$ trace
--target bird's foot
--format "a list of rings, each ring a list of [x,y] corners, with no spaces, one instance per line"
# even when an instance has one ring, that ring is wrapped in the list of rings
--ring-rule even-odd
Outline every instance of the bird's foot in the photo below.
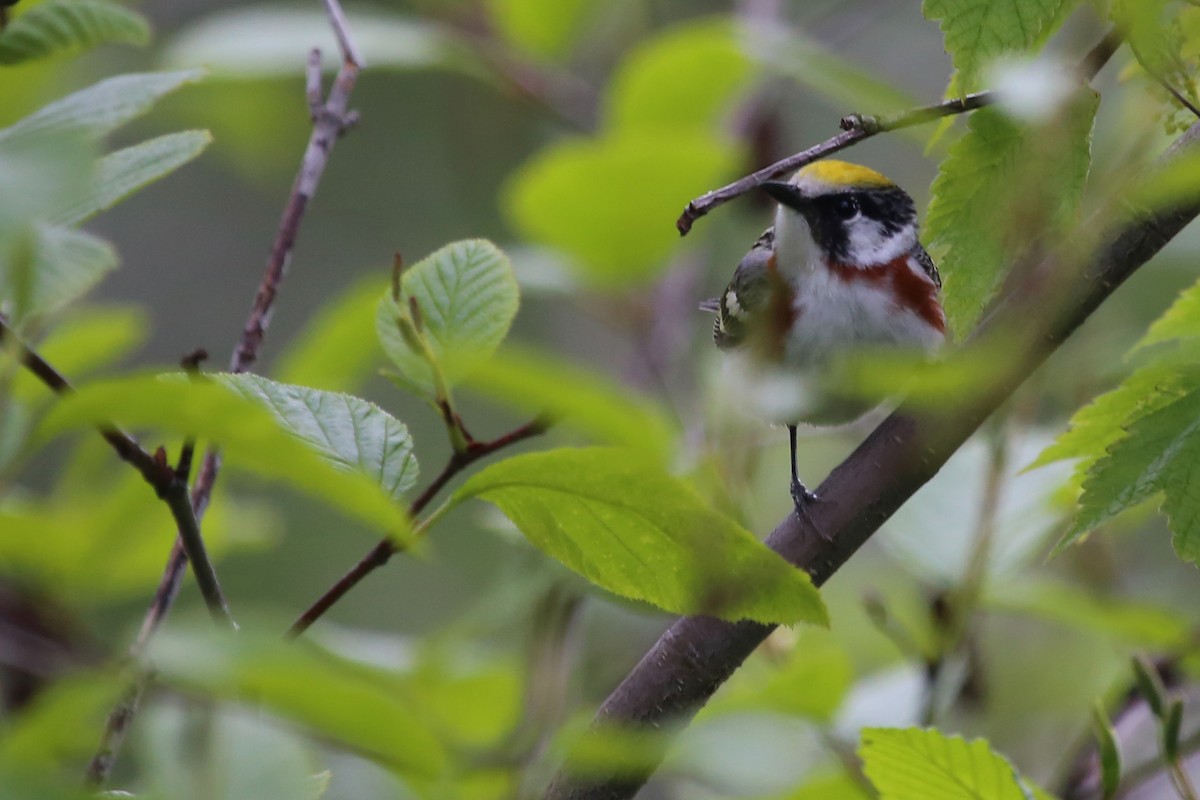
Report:
[[[825,532],[817,523],[811,513],[812,506],[819,502],[819,497],[797,480],[793,480],[790,487],[790,491],[796,513],[799,518],[806,521],[817,534],[825,541],[832,541],[832,537],[828,536]]]

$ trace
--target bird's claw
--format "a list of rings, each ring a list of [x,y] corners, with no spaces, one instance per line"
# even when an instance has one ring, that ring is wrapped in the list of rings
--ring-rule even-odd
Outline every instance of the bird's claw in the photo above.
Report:
[[[799,518],[805,520],[824,541],[833,541],[816,522],[811,513],[811,507],[819,502],[819,497],[796,479],[791,483],[790,491],[796,513]]]

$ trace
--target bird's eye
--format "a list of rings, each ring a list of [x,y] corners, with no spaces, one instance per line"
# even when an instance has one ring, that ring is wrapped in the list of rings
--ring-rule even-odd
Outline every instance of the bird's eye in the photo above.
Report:
[[[847,196],[837,198],[834,207],[834,212],[842,219],[847,220],[851,219],[860,213],[860,207],[856,198]]]

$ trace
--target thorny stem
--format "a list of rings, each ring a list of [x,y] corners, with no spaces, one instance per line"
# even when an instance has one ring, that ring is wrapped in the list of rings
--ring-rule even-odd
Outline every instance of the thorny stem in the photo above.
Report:
[[[997,95],[992,91],[986,91],[911,110],[890,117],[850,114],[840,121],[842,132],[812,147],[796,153],[716,190],[711,191],[688,203],[675,224],[681,235],[686,235],[696,221],[718,207],[760,186],[763,182],[775,179],[819,159],[833,154],[881,133],[907,128],[944,117],[972,111],[995,102]],[[1119,32],[1113,28],[1083,59],[1078,70],[1081,80],[1089,83],[1109,59],[1122,40]]]
[[[364,62],[355,45],[338,0],[325,0],[326,9],[341,52],[342,62],[325,101],[321,102],[320,52],[314,48],[307,57],[306,92],[313,120],[313,129],[279,225],[253,305],[231,357],[230,372],[244,372],[256,362],[279,287],[289,265],[301,222],[318,186],[336,140],[356,121],[356,115],[348,111],[349,98]],[[177,537],[130,654],[132,659],[138,659],[165,618],[179,592],[183,573],[192,554],[183,536]],[[102,745],[88,773],[89,784],[100,787],[106,781],[115,760],[115,752],[133,720],[137,705],[150,678],[141,672],[109,718]],[[212,447],[205,453],[187,505],[198,521],[207,508],[220,467],[220,453]]]
[[[506,434],[487,442],[471,441],[465,450],[454,450],[442,470],[410,506],[408,515],[415,519],[453,478],[476,461],[507,447],[545,432],[552,422],[546,416],[540,416]],[[384,538],[301,614],[289,629],[287,636],[292,639],[301,635],[347,593],[373,571],[387,563],[392,556],[404,548],[391,538]]]

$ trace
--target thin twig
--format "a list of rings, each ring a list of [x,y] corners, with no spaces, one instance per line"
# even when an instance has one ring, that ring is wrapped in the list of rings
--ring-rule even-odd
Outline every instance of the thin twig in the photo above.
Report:
[[[316,102],[313,106],[313,129],[272,246],[265,270],[241,336],[232,353],[229,370],[234,373],[245,372],[256,362],[277,293],[291,258],[298,231],[308,205],[319,183],[334,144],[347,122],[349,97],[359,74],[361,62],[336,0],[326,0],[330,21],[342,51],[343,62],[324,103],[320,103],[319,51],[314,50],[308,61],[307,94],[311,104],[313,100],[313,71],[316,66]],[[180,577],[188,558],[181,543],[177,541],[170,555],[153,602],[147,612],[139,636],[140,641],[151,637],[172,605],[178,591]],[[191,503],[198,518],[206,510],[220,467],[220,454],[214,449],[208,449],[192,489]]]
[[[409,516],[415,518],[457,474],[476,461],[507,447],[545,432],[551,423],[547,417],[540,416],[504,435],[486,442],[471,441],[465,450],[453,452],[443,469],[409,507]],[[292,639],[302,634],[348,592],[373,571],[387,563],[391,556],[404,549],[394,539],[386,538],[381,541],[301,614],[288,630],[287,636]]]
[[[842,132],[814,146],[785,158],[716,190],[711,191],[688,203],[675,224],[681,235],[686,235],[696,221],[718,207],[758,187],[763,183],[780,177],[814,161],[833,154],[881,133],[899,130],[932,121],[944,117],[969,112],[994,103],[998,99],[995,91],[985,91],[888,116],[850,114],[840,120]],[[1120,34],[1113,28],[1082,60],[1078,72],[1083,82],[1090,82],[1109,59],[1121,41]]]
[[[341,51],[342,63],[324,103],[320,101],[320,52],[314,49],[309,55],[306,72],[306,93],[313,119],[313,129],[279,225],[253,305],[230,361],[230,372],[244,372],[256,362],[277,293],[291,258],[301,221],[319,183],[335,141],[358,118],[348,111],[349,98],[363,64],[337,0],[325,0],[328,15]],[[178,594],[185,569],[191,554],[183,536],[175,541],[151,603],[130,652],[133,659],[139,658],[165,618]],[[109,718],[101,752],[96,755],[89,770],[89,784],[102,786],[110,773],[120,743],[131,723],[148,677],[141,672]],[[190,508],[195,519],[201,519],[208,506],[220,467],[220,452],[210,447],[204,456],[189,499],[178,505]]]
[[[167,464],[164,452],[160,449],[153,455],[143,449],[133,437],[111,424],[98,425],[101,434],[121,459],[133,466],[169,508],[176,523],[180,538],[184,539],[195,559],[196,579],[206,603],[216,618],[231,623],[227,605],[220,589],[215,570],[205,551],[199,531],[198,521],[187,499],[186,481],[180,479],[179,474]],[[16,337],[4,321],[0,319],[0,343],[7,341],[25,367],[56,393],[61,395],[73,393],[74,389],[66,378],[34,351]]]

